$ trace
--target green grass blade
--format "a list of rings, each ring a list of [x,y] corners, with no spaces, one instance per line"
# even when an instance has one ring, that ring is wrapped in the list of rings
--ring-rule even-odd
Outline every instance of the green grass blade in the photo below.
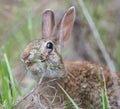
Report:
[[[99,78],[102,91],[101,94],[102,92],[102,109],[110,109],[108,108],[109,106],[107,99],[107,94],[104,93],[106,93],[105,90],[104,84],[101,77],[100,78],[100,74],[99,76],[98,74]],[[102,76],[103,76],[103,75],[102,74]]]
[[[59,83],[57,83],[58,85],[68,98],[71,102],[75,108],[76,109],[80,109],[74,101],[69,95],[63,88]]]
[[[16,90],[14,80],[12,75],[12,71],[10,65],[6,54],[4,54],[4,58],[6,63],[8,72],[9,74],[11,86],[11,90],[13,95],[13,103],[15,103],[17,99],[16,94]]]
[[[102,90],[102,106],[103,104],[102,109],[108,109],[108,108],[107,102],[105,94],[103,87]]]
[[[8,78],[8,74],[6,70],[6,67],[4,61],[1,61],[0,64],[0,68],[1,82],[1,87],[2,89],[0,93],[1,95],[1,106],[4,105],[5,102],[6,106],[4,107],[11,109],[11,105],[12,105],[10,98],[9,84]]]
[[[30,14],[28,17],[28,28],[31,40],[32,40],[33,35],[33,31],[32,20],[32,16]]]

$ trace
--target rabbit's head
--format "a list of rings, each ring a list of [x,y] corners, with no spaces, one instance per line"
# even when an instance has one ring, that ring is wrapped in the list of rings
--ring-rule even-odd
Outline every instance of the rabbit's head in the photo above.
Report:
[[[56,25],[55,26],[55,21],[54,14],[52,10],[47,10],[43,13],[42,18],[42,39],[38,40],[35,40],[28,44],[21,55],[21,59],[22,61],[26,66],[26,67],[28,70],[32,75],[35,79],[39,80],[39,79],[43,73],[44,75],[44,77],[52,78],[57,77],[62,77],[65,73],[64,65],[62,60],[61,53],[61,46],[63,42],[68,40],[70,36],[71,31],[73,26],[75,15],[75,9],[74,7],[70,7],[65,13],[60,22]]]

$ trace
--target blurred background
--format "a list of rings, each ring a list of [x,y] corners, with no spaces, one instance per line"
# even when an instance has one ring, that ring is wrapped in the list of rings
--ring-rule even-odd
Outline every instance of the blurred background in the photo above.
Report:
[[[8,71],[6,66],[5,57],[6,54],[12,73],[14,76],[18,89],[22,90],[23,93],[25,93],[29,90],[32,85],[31,79],[27,76],[26,71],[23,65],[20,61],[20,55],[22,52],[25,46],[32,40],[41,38],[41,18],[42,12],[46,9],[53,9],[56,15],[56,22],[60,19],[67,8],[73,5],[76,7],[76,17],[75,21],[74,26],[70,40],[66,43],[63,51],[63,55],[64,59],[69,60],[81,60],[90,61],[97,64],[105,65],[106,67],[106,63],[94,37],[86,19],[78,2],[78,0],[0,0],[0,96],[0,100],[1,104],[4,104],[4,96],[2,99],[2,95],[4,92],[2,84],[3,76],[6,76]],[[114,62],[117,71],[120,71],[120,16],[120,1],[118,0],[84,0],[85,5],[87,8],[98,30],[102,40],[109,54]],[[9,80],[9,76],[5,77]]]

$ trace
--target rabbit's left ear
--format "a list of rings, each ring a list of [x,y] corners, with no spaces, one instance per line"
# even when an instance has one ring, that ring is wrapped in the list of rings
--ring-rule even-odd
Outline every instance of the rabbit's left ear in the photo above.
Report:
[[[51,10],[46,10],[42,15],[42,37],[44,38],[48,38],[52,36],[52,34],[55,24],[54,12]]]
[[[59,37],[60,42],[63,42],[68,40],[70,36],[73,26],[75,18],[75,6],[74,8],[73,6],[69,8],[65,13],[62,19],[60,24]]]

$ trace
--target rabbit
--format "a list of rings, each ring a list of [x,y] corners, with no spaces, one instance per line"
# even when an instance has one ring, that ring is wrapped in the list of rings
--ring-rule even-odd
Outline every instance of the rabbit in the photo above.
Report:
[[[114,90],[112,78],[112,76],[109,70],[100,65],[97,65],[90,62],[82,61],[77,61],[73,62],[69,61],[63,61],[62,56],[62,49],[64,44],[70,37],[75,17],[75,10],[74,6],[71,6],[65,13],[58,24],[56,24],[55,20],[55,16],[53,11],[49,9],[45,10],[42,15],[42,37],[41,39],[37,39],[29,43],[23,51],[21,55],[21,60],[25,65],[25,66],[32,78],[36,80],[38,82],[42,76],[43,74],[43,78],[42,82],[47,83],[43,85],[51,86],[55,87],[57,91],[56,96],[54,102],[60,101],[61,105],[63,102],[67,104],[68,99],[67,97],[58,85],[58,82],[81,109],[100,109],[102,106],[102,88],[101,81],[106,92],[107,96],[109,105],[111,109],[120,109],[120,108],[117,101],[117,96]],[[44,92],[49,96],[55,93],[49,86]],[[119,75],[117,79],[119,86],[120,84],[120,76]],[[47,82],[48,81],[53,80],[51,79],[55,79],[55,81]],[[60,100],[57,99],[57,96],[59,96]],[[69,109],[73,108],[70,104],[71,108]]]

